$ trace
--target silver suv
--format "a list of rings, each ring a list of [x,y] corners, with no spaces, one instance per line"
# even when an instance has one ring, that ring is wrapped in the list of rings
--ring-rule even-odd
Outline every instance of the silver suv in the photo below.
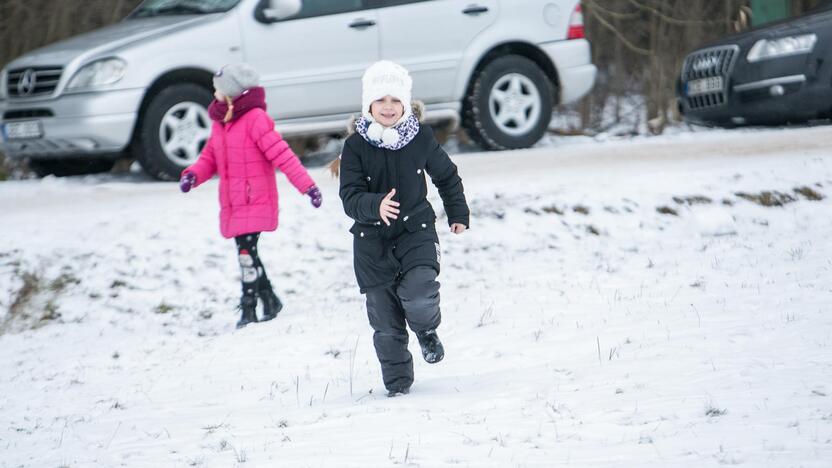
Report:
[[[146,0],[122,22],[30,52],[8,64],[0,75],[0,124],[3,151],[11,158],[28,158],[31,167],[40,173],[71,173],[81,166],[106,170],[118,157],[133,156],[150,175],[170,180],[195,160],[211,131],[206,108],[212,97],[211,74],[226,63],[246,61],[260,72],[276,127],[285,137],[342,131],[346,119],[360,107],[360,77],[365,67],[382,58],[398,61],[412,72],[415,97],[426,103],[426,121],[459,121],[476,141],[487,149],[523,148],[535,144],[547,128],[554,105],[578,100],[592,88],[596,74],[584,32],[579,0]]]

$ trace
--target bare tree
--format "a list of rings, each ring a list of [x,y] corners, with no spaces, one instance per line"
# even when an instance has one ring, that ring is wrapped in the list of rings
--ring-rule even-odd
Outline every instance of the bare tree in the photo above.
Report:
[[[594,61],[600,68],[599,82],[591,98],[591,104],[582,106],[582,120],[585,128],[596,129],[605,112],[609,113],[610,101],[614,110],[622,96],[637,95],[644,98],[643,116],[652,132],[661,133],[669,120],[675,119],[675,87],[684,56],[705,42],[733,32],[741,24],[742,8],[748,8],[749,0],[583,0],[588,33],[593,45]],[[621,117],[616,110],[613,115]]]
[[[635,96],[643,98],[644,104],[637,112],[641,115],[635,120],[636,124],[647,122],[651,131],[661,132],[674,115],[675,84],[685,55],[706,42],[746,27],[753,16],[750,0],[583,0],[588,35],[593,44],[593,60],[600,69],[595,90],[579,104],[582,130],[601,130],[611,114],[613,123],[632,117],[626,115],[622,102]],[[138,5],[139,0],[0,0],[0,68],[16,57],[35,48],[118,21]],[[817,5],[820,0],[792,0],[792,13],[797,14]],[[2,174],[3,157],[0,153],[0,178]]]
[[[14,58],[38,47],[121,20],[140,3],[140,0],[63,0],[59,3],[52,0],[1,0],[0,5],[0,68]]]
[[[59,2],[52,0],[0,0],[0,69],[16,57],[41,46],[121,20],[140,3],[140,0],[63,0]],[[0,151],[0,180],[6,178],[13,169]]]

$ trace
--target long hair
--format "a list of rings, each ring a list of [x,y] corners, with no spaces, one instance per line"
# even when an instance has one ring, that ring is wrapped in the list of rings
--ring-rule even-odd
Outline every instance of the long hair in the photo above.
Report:
[[[223,119],[223,123],[227,123],[228,122],[232,119],[234,106],[233,105],[233,100],[229,96],[225,96],[225,99],[228,109]]]
[[[341,155],[339,154],[334,160],[329,163],[328,168],[333,178],[338,178],[340,174]]]

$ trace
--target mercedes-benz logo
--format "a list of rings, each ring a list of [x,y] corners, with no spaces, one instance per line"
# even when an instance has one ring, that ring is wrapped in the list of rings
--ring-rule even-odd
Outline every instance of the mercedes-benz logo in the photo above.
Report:
[[[34,69],[28,69],[23,72],[17,84],[18,95],[22,96],[26,96],[30,95],[34,91],[36,84],[36,75]]]

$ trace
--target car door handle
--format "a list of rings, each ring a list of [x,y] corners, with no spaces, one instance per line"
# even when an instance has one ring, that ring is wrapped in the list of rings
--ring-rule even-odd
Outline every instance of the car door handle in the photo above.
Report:
[[[489,8],[484,6],[478,5],[471,5],[461,11],[463,14],[470,15],[477,15],[488,12]]]
[[[349,24],[349,27],[352,28],[359,29],[363,29],[371,27],[376,25],[376,22],[372,20],[359,19]]]

